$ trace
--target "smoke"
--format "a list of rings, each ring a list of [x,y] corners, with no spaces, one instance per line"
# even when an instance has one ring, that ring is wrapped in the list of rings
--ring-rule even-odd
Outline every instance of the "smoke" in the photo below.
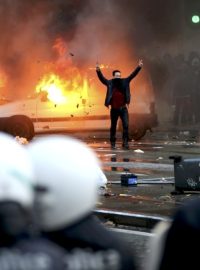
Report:
[[[54,61],[57,56],[52,49],[55,40],[60,37],[66,42],[69,49],[74,55],[74,64],[82,69],[91,66],[95,66],[96,61],[108,64],[114,68],[120,68],[124,73],[129,72],[137,65],[138,58],[143,56],[151,50],[153,45],[173,42],[179,29],[179,24],[175,26],[175,16],[172,11],[179,1],[175,4],[172,0],[165,2],[157,0],[152,0],[150,4],[143,0],[138,1],[124,0],[105,0],[101,1],[97,0],[73,0],[69,1],[61,0],[5,0],[0,2],[0,28],[1,32],[0,43],[0,70],[4,71],[8,78],[8,83],[5,90],[5,94],[13,98],[19,96],[29,93],[34,92],[34,88],[44,70],[44,64],[49,61]],[[105,74],[111,76],[111,70]]]
[[[34,88],[43,71],[45,63],[52,60],[54,55],[52,49],[53,43],[56,37],[62,35],[69,39],[72,38],[76,27],[75,22],[76,17],[79,12],[84,1],[72,1],[69,3],[65,1],[45,0],[42,1],[38,0],[18,0],[14,1],[10,0],[0,1],[0,29],[1,33],[0,40],[0,70],[4,71],[7,77],[7,84],[4,90],[3,94],[11,98],[15,98],[20,96],[24,96],[29,93],[34,92]]]

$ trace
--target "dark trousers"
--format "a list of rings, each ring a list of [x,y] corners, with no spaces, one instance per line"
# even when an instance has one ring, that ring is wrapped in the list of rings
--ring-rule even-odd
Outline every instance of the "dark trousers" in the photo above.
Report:
[[[128,111],[126,107],[122,107],[118,109],[113,109],[113,107],[110,111],[111,124],[110,133],[110,141],[111,143],[115,143],[116,139],[116,129],[119,116],[122,122],[123,132],[123,142],[128,142],[128,124],[129,122]]]

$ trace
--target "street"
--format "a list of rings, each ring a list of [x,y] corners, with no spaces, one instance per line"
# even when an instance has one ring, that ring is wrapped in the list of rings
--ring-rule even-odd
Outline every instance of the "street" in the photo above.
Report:
[[[191,137],[190,134],[180,137],[176,136],[171,138],[165,136],[168,134],[152,133],[154,134],[149,134],[142,140],[138,142],[130,142],[130,150],[123,150],[119,142],[116,150],[111,150],[108,139],[106,140],[100,140],[94,139],[86,140],[89,146],[95,150],[102,163],[103,169],[108,179],[108,189],[111,196],[102,196],[99,205],[100,208],[146,214],[158,215],[170,217],[176,207],[183,203],[184,200],[198,195],[198,193],[186,193],[182,195],[172,195],[171,192],[174,191],[174,169],[173,160],[169,159],[169,156],[179,155],[185,158],[195,158],[199,157],[200,151],[200,144],[197,137]],[[134,173],[138,178],[138,182],[137,186],[133,186],[125,187],[120,185],[120,175],[128,172]]]
[[[47,210],[54,209],[44,204],[60,205],[50,217],[58,222],[59,217],[66,218],[62,213],[75,214],[77,208],[85,206],[80,197],[87,191],[85,202],[93,195],[94,199],[89,211],[107,228],[126,241],[135,258],[138,269],[144,270],[145,259],[151,252],[149,245],[150,239],[154,239],[154,227],[161,221],[171,221],[177,209],[187,202],[200,196],[200,115],[199,111],[200,87],[200,0],[166,1],[145,1],[129,0],[125,1],[57,0],[34,1],[18,0],[5,0],[0,2],[2,38],[0,45],[1,58],[0,73],[0,132],[9,134],[20,144],[25,145],[52,134],[74,137],[87,144],[95,153],[100,160],[102,172],[94,155],[85,157],[73,144],[64,148],[64,141],[59,146],[52,143],[47,147],[55,146],[56,153],[51,154],[38,148],[36,160],[40,165],[44,163],[44,169],[32,167],[37,179],[36,189],[48,195],[37,201],[44,203],[41,208]],[[7,201],[7,175],[20,179],[17,184],[24,184],[24,173],[28,168],[18,155],[9,150],[12,144],[2,152],[2,166],[0,189],[0,201]],[[61,193],[66,200],[70,198],[75,200],[56,203],[50,193],[54,188],[49,188],[50,183],[56,184],[61,190],[57,197],[59,202]],[[4,210],[4,204],[2,209],[10,218],[0,218],[1,228],[14,228],[12,209],[10,213]],[[17,195],[14,200],[21,209],[22,191],[11,184],[12,188]],[[5,246],[3,240],[2,251],[5,247],[14,257],[17,241]],[[7,253],[1,252],[0,256],[8,269],[7,265],[14,265]],[[30,251],[30,260],[24,263],[18,262],[21,268],[26,269],[34,257],[34,252]],[[47,179],[45,185],[39,183],[38,173],[47,173],[47,177],[41,177],[42,181]],[[72,168],[73,174],[65,174],[57,164],[67,170]],[[195,255],[185,256],[185,262],[192,262]],[[108,181],[104,187],[97,186],[96,180],[104,182]],[[82,242],[74,241],[77,249],[82,248]],[[31,212],[29,223],[33,222],[35,217]],[[23,170],[19,174],[16,168],[16,163]],[[62,226],[72,226],[74,221],[69,225],[63,220]],[[99,269],[106,265],[107,256],[101,267],[94,266]],[[84,229],[83,235],[93,237]],[[65,184],[74,185],[72,191]],[[92,167],[92,156],[97,166]],[[52,164],[47,166],[48,159],[52,159]],[[86,248],[90,249],[92,245],[88,242]],[[87,269],[81,263],[79,269]],[[97,188],[99,193],[98,200],[96,196]],[[63,180],[58,185],[56,181]],[[54,219],[54,213],[59,214]],[[36,186],[31,183],[28,187]],[[96,232],[98,242],[100,238]],[[73,240],[70,235],[69,242]]]
[[[102,209],[110,211],[118,211],[125,212],[129,214],[141,214],[145,216],[149,215],[153,217],[164,218],[171,218],[176,208],[183,204],[185,200],[199,196],[199,192],[186,192],[182,195],[172,195],[171,192],[174,191],[174,169],[173,160],[169,159],[169,156],[179,155],[185,158],[197,158],[200,154],[200,145],[198,137],[195,137],[186,131],[177,135],[168,135],[164,133],[157,133],[149,134],[142,140],[138,142],[130,142],[130,150],[123,150],[119,141],[116,150],[110,150],[109,139],[84,139],[95,151],[102,162],[103,169],[108,179],[108,194],[105,196],[100,196],[100,200],[98,205],[98,209]],[[136,256],[138,266],[141,270],[144,265],[146,256],[150,250],[148,244],[152,236],[151,229],[145,228],[132,228],[128,226],[119,230],[119,224],[116,228],[116,224],[108,221],[108,227],[114,227],[117,234],[128,242],[130,247],[134,252]],[[128,171],[138,176],[138,182],[137,186],[128,186],[130,187],[121,186],[120,176]]]
[[[109,229],[114,230],[117,234],[128,242],[130,247],[135,253],[139,269],[143,267],[146,255],[150,252],[148,245],[149,241],[153,235],[151,232],[154,223],[148,222],[151,217],[158,220],[171,218],[176,208],[183,204],[185,200],[194,198],[200,194],[197,192],[186,192],[181,195],[173,195],[170,193],[174,191],[174,169],[173,160],[169,159],[169,156],[179,155],[185,158],[197,158],[200,154],[200,144],[198,136],[195,136],[189,132],[182,132],[174,134],[167,134],[163,132],[148,133],[141,141],[134,142],[130,142],[130,150],[122,150],[120,139],[117,145],[117,150],[111,150],[107,134],[99,136],[88,134],[74,134],[73,136],[85,142],[96,152],[102,163],[103,170],[108,180],[107,191],[101,195],[97,206],[97,210],[102,211],[107,211],[112,218],[108,218],[108,220],[104,220],[105,224]],[[129,172],[137,175],[138,182],[136,186],[121,186],[120,175]],[[130,215],[130,221],[128,218],[124,219],[122,214]],[[114,217],[116,214],[120,214],[118,218]],[[138,220],[142,217],[142,221]],[[147,222],[143,222],[146,218]]]

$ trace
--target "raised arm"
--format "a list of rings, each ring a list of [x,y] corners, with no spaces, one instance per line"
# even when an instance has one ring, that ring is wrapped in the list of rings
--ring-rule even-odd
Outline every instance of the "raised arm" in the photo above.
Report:
[[[143,61],[141,60],[140,59],[137,67],[127,78],[128,81],[130,82],[133,78],[137,76],[137,75],[140,71],[143,66]]]
[[[108,85],[108,81],[104,76],[101,71],[100,68],[99,64],[97,62],[96,67],[96,69],[97,75],[99,79],[104,85]]]

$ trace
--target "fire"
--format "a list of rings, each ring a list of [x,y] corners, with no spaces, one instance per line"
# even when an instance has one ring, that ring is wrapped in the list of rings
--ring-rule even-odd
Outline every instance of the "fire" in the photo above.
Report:
[[[4,72],[0,70],[0,88],[6,87],[5,86],[7,82],[7,77],[5,73]]]
[[[99,64],[100,69],[113,69],[113,67],[111,65],[107,64]],[[89,70],[94,70],[97,68],[95,67],[89,67]]]
[[[44,74],[36,86],[36,92],[40,92],[45,91],[47,92],[47,96],[49,100],[56,104],[60,104],[65,103],[71,107],[77,108],[77,104],[82,100],[87,100],[88,98],[89,81],[86,75],[81,72],[74,64],[72,60],[72,55],[74,56],[69,50],[67,45],[62,38],[57,38],[52,48],[57,54],[57,60],[54,62],[46,63],[45,70]]]
[[[74,106],[74,108],[76,107],[80,100],[86,100],[88,97],[88,90],[89,86],[88,79],[86,78],[81,78],[81,81],[78,75],[78,77],[74,77],[71,81],[66,79],[60,78],[62,77],[58,75],[53,73],[51,73],[43,76],[43,77],[39,82],[36,87],[36,91],[37,93],[42,92],[47,92],[47,96],[49,100],[56,104],[60,104],[65,103],[71,107]]]
[[[108,65],[102,64],[100,64],[100,68],[103,69],[107,69],[112,68]]]
[[[58,75],[54,74],[46,74],[48,75],[44,75],[44,76],[41,81],[40,81],[36,87],[36,92],[38,92],[38,93],[43,91],[47,92],[48,96],[47,94],[48,99],[56,104],[60,104],[66,102],[66,97],[64,96],[64,92],[66,88],[67,84],[66,81],[62,80]]]

